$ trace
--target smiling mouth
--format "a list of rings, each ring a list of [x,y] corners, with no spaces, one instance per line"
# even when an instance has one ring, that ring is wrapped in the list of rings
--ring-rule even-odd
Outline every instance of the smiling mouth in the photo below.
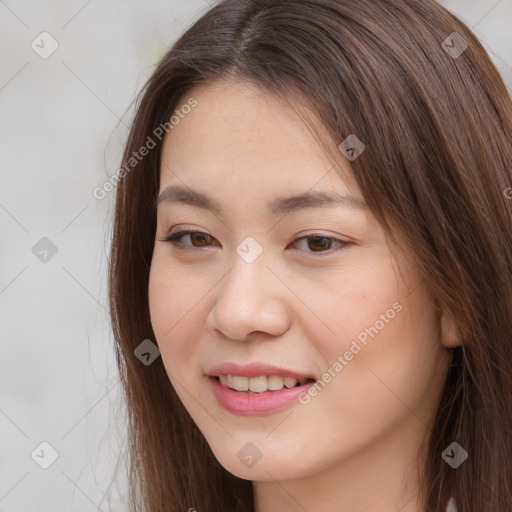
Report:
[[[214,378],[223,386],[237,392],[249,394],[259,394],[278,391],[285,389],[289,389],[301,386],[309,382],[314,382],[314,379],[306,378],[299,380],[292,377],[285,377],[277,375],[252,377],[232,375],[219,375]]]

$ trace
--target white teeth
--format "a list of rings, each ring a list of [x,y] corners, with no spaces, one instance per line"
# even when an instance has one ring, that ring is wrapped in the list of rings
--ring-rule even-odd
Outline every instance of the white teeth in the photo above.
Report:
[[[290,377],[285,377],[284,380],[284,384],[287,388],[291,388],[295,386],[297,384],[298,380],[294,378]]]
[[[284,378],[280,376],[271,376],[267,378],[268,384],[268,389],[271,390],[279,390],[283,388],[284,384]]]
[[[234,376],[233,379],[233,387],[238,391],[248,391],[249,389],[249,379],[248,377],[240,376]]]
[[[267,391],[268,387],[267,386],[267,379],[266,375],[261,377],[257,377],[251,378],[249,380],[249,390],[255,392],[259,392],[259,393]]]
[[[220,375],[219,380],[221,384],[237,391],[247,391],[255,393],[262,393],[268,391],[277,391],[282,389],[285,387],[289,389],[295,387],[297,383],[301,384],[305,383],[308,379],[302,379],[299,381],[292,377],[284,377],[276,375],[270,376],[247,377],[243,376],[224,375]]]

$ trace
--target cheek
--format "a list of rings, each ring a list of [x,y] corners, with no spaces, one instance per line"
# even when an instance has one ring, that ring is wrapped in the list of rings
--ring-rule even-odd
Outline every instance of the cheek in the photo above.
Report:
[[[360,314],[355,321],[356,306],[363,306],[363,301],[355,300],[354,317],[344,314],[343,319],[351,326],[345,329],[341,319],[339,325],[344,334],[336,347],[329,347],[328,367],[335,376],[319,394],[323,394],[325,408],[333,413],[331,417],[344,424],[344,428],[350,430],[355,424],[369,436],[376,429],[385,429],[402,418],[412,417],[413,412],[426,423],[434,407],[443,379],[443,354],[437,334],[436,319],[426,300],[414,299],[403,294],[384,294],[385,300],[373,303],[369,308],[370,314]],[[389,308],[393,303],[400,303],[401,310]],[[375,418],[379,418],[380,426],[376,425]],[[382,320],[381,312],[388,321]]]
[[[351,342],[356,338],[363,342],[370,337],[368,330],[374,331],[375,324],[379,332],[387,329],[388,325],[402,314],[396,311],[401,308],[401,297],[408,293],[406,286],[396,277],[388,254],[375,251],[375,254],[365,255],[361,250],[353,261],[347,257],[345,269],[336,269],[324,275],[319,283],[316,279],[314,288],[310,288],[309,298],[319,319],[324,326],[323,332],[328,335],[322,341],[323,351],[335,357],[350,349]],[[297,294],[308,297],[307,286],[311,287],[310,279]],[[312,332],[312,339],[319,339],[318,333],[315,337]]]
[[[201,278],[191,272],[184,272],[173,260],[169,255],[166,247],[156,246],[154,251],[150,269],[148,289],[148,296],[151,319],[155,334],[162,336],[169,332],[169,335],[181,327],[183,320],[187,320],[187,316],[193,313],[193,307],[198,301],[196,288],[201,287]]]
[[[194,289],[185,275],[163,264],[157,255],[152,261],[149,278],[148,297],[151,323],[165,366],[174,373],[171,362],[188,358],[193,352],[193,344],[191,340],[199,334],[194,332],[201,325],[196,319],[201,303],[196,296]],[[180,365],[175,365],[178,372]]]
[[[403,403],[417,404],[421,397],[436,392],[436,387],[442,378],[442,367],[439,363],[443,356],[439,339],[437,318],[433,308],[420,285],[422,279],[406,266],[402,266],[403,277],[393,269],[390,259],[380,258],[379,263],[366,261],[358,265],[352,265],[343,279],[328,281],[321,286],[325,292],[315,302],[315,309],[329,329],[328,336],[324,337],[310,331],[309,338],[316,341],[317,350],[322,353],[326,371],[322,380],[329,381],[318,395],[323,394],[327,406],[339,411],[340,416],[345,417],[350,409],[353,414],[352,418],[367,414],[366,420],[371,421],[374,412],[396,414],[404,408]]]
[[[178,304],[176,293],[171,293],[170,282],[168,274],[159,266],[158,261],[153,260],[150,271],[148,290],[148,296],[150,315],[153,330],[158,340],[162,341],[165,333],[173,326],[173,320]]]

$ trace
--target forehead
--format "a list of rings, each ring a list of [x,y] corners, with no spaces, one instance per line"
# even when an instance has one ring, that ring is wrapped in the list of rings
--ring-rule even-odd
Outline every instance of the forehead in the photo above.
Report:
[[[349,191],[362,200],[348,165],[341,155],[334,172],[333,164],[305,122],[287,102],[275,95],[249,82],[232,81],[225,79],[196,87],[186,94],[176,106],[177,110],[192,97],[198,103],[170,131],[164,141],[162,152],[160,190],[171,185],[195,184],[201,190],[218,189],[240,194],[249,194],[261,190],[280,196],[289,195],[290,190],[303,192],[320,187],[344,194]],[[318,125],[320,134],[323,128]]]

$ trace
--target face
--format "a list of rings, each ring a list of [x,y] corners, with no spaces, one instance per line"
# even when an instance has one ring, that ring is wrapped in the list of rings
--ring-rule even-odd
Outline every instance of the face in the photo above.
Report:
[[[434,414],[449,360],[440,329],[441,319],[424,290],[421,276],[415,272],[414,257],[401,248],[394,257],[379,223],[369,211],[342,153],[336,169],[304,123],[285,102],[247,83],[221,81],[193,89],[183,102],[192,96],[198,103],[168,134],[163,147],[156,235],[149,282],[149,299],[152,325],[168,376],[184,406],[205,437],[220,463],[233,474],[249,480],[291,479],[309,476],[370,454],[376,457],[395,444],[417,446]],[[322,205],[320,199],[335,194],[345,198]],[[304,199],[287,199],[310,192]]]

